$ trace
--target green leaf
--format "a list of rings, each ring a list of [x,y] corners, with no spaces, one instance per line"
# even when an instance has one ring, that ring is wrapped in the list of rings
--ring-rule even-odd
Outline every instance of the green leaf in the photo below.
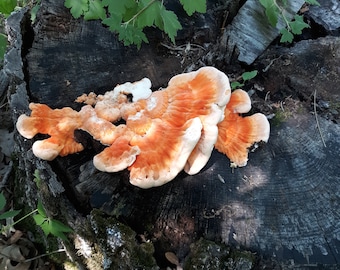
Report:
[[[172,42],[175,43],[175,36],[177,35],[177,31],[181,29],[182,29],[182,27],[178,20],[178,19],[175,13],[171,11],[164,9],[166,8],[162,5],[160,9],[160,15],[162,19],[163,24],[163,28],[159,27],[162,30],[167,34]],[[160,23],[159,22],[158,19],[156,22]]]
[[[310,26],[306,23],[303,21],[303,17],[300,15],[295,15],[294,17],[294,21],[290,22],[289,23],[290,29],[291,27],[291,32],[294,34],[298,34],[298,35],[302,33],[302,30],[306,28],[310,28]]]
[[[147,26],[151,26],[154,25],[155,20],[158,20],[160,16],[160,10],[161,4],[159,1],[149,0],[141,0],[139,6],[141,14],[137,17],[136,21],[139,28],[143,28]]]
[[[6,199],[2,191],[0,194],[0,210],[4,209],[4,208],[6,204]]]
[[[62,232],[58,231],[54,232],[51,232],[51,234],[62,239],[62,240],[67,241],[68,240],[66,235]]]
[[[257,76],[258,72],[257,70],[253,70],[255,71],[245,72],[242,74],[242,79],[245,81],[252,79]]]
[[[305,2],[309,4],[314,5],[320,6],[320,3],[318,1],[314,0],[305,0]]]
[[[32,217],[34,218],[36,224],[41,227],[41,228],[46,236],[50,234],[59,237],[64,240],[68,240],[64,233],[65,232],[72,232],[73,230],[69,227],[65,225],[61,222],[60,221],[44,217],[39,214],[36,215]]]
[[[142,30],[142,29],[136,27],[130,24],[124,24],[119,28],[118,32],[119,36],[119,40],[124,42],[124,45],[127,46],[134,44],[138,46],[137,47],[139,50],[141,46],[141,44],[143,41],[147,43],[148,43],[148,41],[145,35]]]
[[[14,9],[17,5],[17,0],[1,0],[0,3],[0,13],[4,14],[5,15],[9,15]]]
[[[115,32],[117,31],[118,32],[121,26],[122,21],[122,17],[121,15],[113,14],[111,13],[110,17],[103,20],[102,21],[103,24],[108,26],[110,31]]]
[[[40,8],[40,3],[36,3],[38,4],[35,4],[31,10],[31,21],[34,22],[35,22],[37,13]]]
[[[39,214],[37,214],[33,216],[34,222],[35,220],[36,225],[40,226],[45,222],[47,222],[47,218],[46,217]]]
[[[231,87],[233,90],[239,88],[243,87],[244,85],[244,84],[236,81],[231,83]]]
[[[274,5],[266,9],[266,13],[265,11],[267,17],[270,24],[275,27],[277,25],[279,14],[279,8],[278,10],[277,6]]]
[[[134,3],[136,4],[129,7],[126,7],[126,10],[124,14],[123,12],[123,20],[124,22],[128,22],[128,21],[132,20],[133,17],[137,17],[137,13],[139,12],[140,8],[138,3],[140,3],[139,1]],[[133,23],[136,21],[131,22]]]
[[[206,0],[180,0],[180,2],[183,6],[184,9],[189,16],[190,16],[195,12],[205,13],[206,11]]]
[[[33,176],[40,181],[40,173],[38,169],[35,169]]]
[[[39,225],[43,231],[46,236],[48,236],[49,235],[51,231],[50,224],[50,219],[46,218],[45,218],[43,222]]]
[[[133,0],[102,0],[102,2],[103,6],[107,6],[110,14],[118,14],[123,15],[126,11],[126,9],[130,8],[136,5],[136,2]]]
[[[65,4],[64,2],[65,7],[69,8],[71,13],[73,17],[77,19],[81,17],[79,16],[85,15],[83,14],[89,10],[89,0],[65,0]]]
[[[291,43],[292,42],[294,37],[293,35],[288,29],[284,28],[280,30],[280,32],[282,35],[280,41],[282,43],[287,42]]]
[[[89,7],[88,11],[85,11],[84,15],[84,19],[87,20],[105,19],[106,17],[106,12],[101,1],[99,0],[89,0]]]
[[[73,230],[69,227],[61,222],[61,221],[53,219],[50,220],[51,226],[51,233],[59,231],[60,232],[72,232]]]
[[[36,184],[39,189],[41,185],[41,180],[40,176],[39,171],[37,168],[34,172],[33,177],[34,175],[34,179],[33,180]]]
[[[8,41],[7,43],[7,36],[3,34],[0,33],[0,59],[3,59],[6,51],[7,45]]]
[[[275,1],[271,0],[259,0],[261,4],[265,9],[265,13],[268,20],[271,25],[275,27],[277,24],[280,11]]]
[[[273,2],[273,0],[259,0],[260,4],[265,8],[269,7]]]
[[[1,214],[0,215],[0,220],[7,219],[5,218],[10,218],[14,217],[19,214],[21,210],[9,210],[11,211],[7,211]]]
[[[42,216],[46,218],[47,218],[47,215],[45,210],[43,206],[41,201],[39,199],[37,206],[38,213]]]

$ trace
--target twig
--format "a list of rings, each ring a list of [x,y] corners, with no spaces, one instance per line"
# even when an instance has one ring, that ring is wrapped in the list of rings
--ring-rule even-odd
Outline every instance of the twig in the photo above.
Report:
[[[67,251],[64,249],[60,249],[47,253],[36,256],[35,257],[24,260],[23,263],[33,261],[40,258],[54,254],[63,252]]]
[[[262,70],[263,72],[267,72],[269,69],[274,63],[274,62],[282,57],[282,55],[279,56],[279,57],[272,59],[268,65],[263,69]]]
[[[317,126],[321,139],[323,143],[324,147],[326,147],[326,144],[321,131],[317,115],[316,106],[316,90],[315,88],[314,95],[314,113],[316,121]]]
[[[39,259],[43,257],[58,253],[64,252],[67,250],[63,249],[58,249],[60,250],[56,250],[48,253],[43,254],[30,258],[23,260],[16,260],[16,259],[12,257],[7,255],[0,252],[0,255],[11,260],[12,261],[19,263],[25,263],[33,261],[37,259]]]
[[[160,45],[161,45],[165,47],[170,50],[177,51],[185,51],[187,46],[189,45],[187,44],[185,44],[174,47],[161,42]],[[194,44],[190,43],[191,50],[196,50],[200,49],[205,51],[206,49],[203,47],[197,44]],[[195,48],[192,48],[193,47]]]

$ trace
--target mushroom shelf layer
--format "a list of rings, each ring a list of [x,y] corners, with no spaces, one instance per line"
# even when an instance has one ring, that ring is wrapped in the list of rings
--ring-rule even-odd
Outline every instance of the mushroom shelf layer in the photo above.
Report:
[[[133,185],[145,188],[163,185],[176,177],[182,170],[191,175],[198,173],[207,163],[214,148],[225,154],[230,158],[232,166],[246,166],[248,158],[248,150],[254,143],[268,140],[270,129],[268,119],[262,114],[258,113],[251,116],[243,117],[239,114],[250,112],[251,102],[247,93],[239,89],[231,92],[229,80],[224,73],[213,67],[203,67],[196,71],[177,75],[172,78],[165,89],[152,92],[150,79],[145,78],[134,83],[129,82],[118,86],[102,95],[97,95],[92,92],[78,97],[75,101],[87,104],[78,111],[65,107],[61,109],[52,109],[45,104],[30,103],[31,116],[23,114],[19,117],[16,126],[20,134],[26,138],[31,139],[38,134],[49,134],[49,138],[34,142],[32,147],[34,155],[45,160],[54,160],[58,155],[64,156],[82,151],[84,146],[75,139],[74,132],[79,129],[87,132],[107,147],[92,159],[96,169],[107,172],[117,172],[127,168],[130,172],[130,181]]]

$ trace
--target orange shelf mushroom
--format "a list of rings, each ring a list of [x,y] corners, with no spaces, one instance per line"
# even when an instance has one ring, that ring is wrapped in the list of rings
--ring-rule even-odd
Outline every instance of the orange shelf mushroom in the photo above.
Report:
[[[39,133],[42,134],[47,134],[51,136],[47,139],[34,142],[32,148],[34,155],[42,159],[50,161],[56,158],[58,155],[63,156],[84,150],[82,144],[78,143],[74,140],[74,130],[79,127],[81,121],[77,112],[68,107],[60,109],[53,110],[46,105],[42,104],[30,103],[29,107],[31,110],[31,116],[21,115],[16,124],[17,129],[22,136],[26,138],[31,139]]]
[[[224,112],[225,116],[224,120],[218,124],[219,135],[215,147],[217,150],[227,155],[231,162],[231,167],[241,167],[247,165],[249,148],[255,143],[260,141],[267,142],[270,134],[270,126],[268,120],[263,114],[259,113],[250,116],[242,117],[240,114],[249,112],[251,108],[251,102],[250,98],[246,92],[240,89],[233,91],[233,92]]]
[[[93,162],[97,169],[108,172],[116,172],[127,168],[130,172],[130,182],[134,185],[144,188],[148,188],[162,185],[174,179],[180,171],[184,170],[189,174],[196,174],[207,164],[214,147],[226,154],[235,165],[240,166],[246,165],[248,158],[248,148],[257,141],[268,141],[269,131],[269,122],[263,114],[257,114],[243,118],[240,114],[250,111],[251,105],[250,99],[246,92],[238,90],[231,93],[228,77],[222,72],[212,67],[204,67],[196,71],[177,75],[170,80],[166,88],[155,92],[150,91],[151,82],[146,78],[134,83],[125,83],[102,95],[92,93],[78,97],[75,101],[87,104],[78,112],[68,108],[54,110],[43,104],[30,103],[31,116],[21,115],[17,123],[17,129],[22,136],[31,139],[38,133],[50,135],[48,139],[37,141],[33,144],[33,153],[42,159],[51,160],[59,155],[63,156],[83,150],[83,146],[75,141],[73,132],[77,129],[85,130],[97,140],[108,147],[94,157]],[[124,119],[126,124],[114,125],[119,119]]]
[[[95,110],[89,105],[83,106],[80,113],[68,107],[60,109],[52,109],[45,104],[30,103],[29,107],[32,111],[30,116],[23,115],[19,116],[16,127],[20,134],[26,138],[31,139],[38,134],[45,134],[51,136],[43,140],[39,140],[33,143],[32,149],[34,154],[39,158],[50,161],[54,159],[59,155],[64,156],[82,151],[84,146],[77,142],[74,137],[74,130],[81,129],[91,134],[94,138],[104,144],[110,145],[123,131],[125,127],[124,125],[116,126],[110,122],[97,116]]]
[[[140,151],[135,160],[128,168],[130,172],[130,182],[134,185],[145,188],[162,185],[175,178],[177,174],[185,168],[189,173],[196,173],[202,169],[209,159],[218,135],[217,124],[223,119],[224,109],[229,99],[231,90],[227,76],[213,67],[206,67],[194,72],[174,76],[169,82],[168,87],[161,91],[153,92],[149,98],[139,100],[131,105],[135,108],[134,113],[129,115],[126,119],[126,126],[129,131],[129,140],[125,140],[131,146],[137,146]],[[102,171],[113,172],[117,166],[115,164],[121,162],[122,156],[131,150],[127,145],[123,146],[120,140],[117,146],[115,142],[101,153],[94,157],[94,165]],[[114,153],[117,149],[125,149],[118,158]]]

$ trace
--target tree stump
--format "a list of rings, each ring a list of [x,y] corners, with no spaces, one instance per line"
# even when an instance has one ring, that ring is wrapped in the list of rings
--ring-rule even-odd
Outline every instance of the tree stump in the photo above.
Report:
[[[128,172],[104,173],[95,169],[91,161],[97,147],[90,141],[86,150],[80,153],[48,162],[37,159],[31,152],[32,141],[24,139],[16,134],[16,152],[20,177],[15,185],[23,196],[17,200],[35,209],[38,196],[42,201],[49,215],[57,217],[75,230],[70,235],[70,242],[65,244],[71,257],[80,269],[103,269],[132,268],[157,269],[174,265],[166,260],[166,252],[174,252],[186,269],[190,269],[194,266],[209,267],[201,259],[203,254],[210,256],[210,269],[243,269],[234,267],[230,261],[234,253],[229,247],[254,251],[260,256],[274,256],[280,265],[292,260],[295,265],[316,264],[338,264],[340,245],[340,181],[339,170],[340,128],[338,124],[322,117],[319,104],[317,108],[320,115],[311,115],[311,100],[299,99],[299,95],[290,98],[282,89],[273,91],[269,82],[278,72],[269,66],[269,73],[263,73],[264,82],[257,82],[273,93],[281,92],[285,105],[264,98],[266,92],[258,90],[252,97],[256,107],[273,114],[270,141],[251,154],[247,167],[230,169],[229,160],[223,155],[214,151],[209,162],[199,174],[191,176],[181,173],[171,183],[145,191],[129,184]],[[29,114],[28,105],[30,101],[45,103],[54,108],[68,106],[79,109],[73,100],[81,94],[91,92],[101,93],[110,90],[117,84],[149,77],[154,84],[155,89],[165,85],[173,75],[182,72],[181,59],[158,47],[156,42],[143,46],[140,51],[122,46],[111,33],[98,22],[87,22],[72,19],[62,1],[46,1],[42,2],[33,33],[27,24],[25,12],[14,14],[8,21],[13,46],[7,54],[5,70],[9,81],[10,100],[14,122],[21,113]],[[340,61],[340,42],[338,37],[326,43],[332,45],[333,57]],[[334,109],[338,111],[340,102],[338,93],[326,94],[322,98],[328,102],[335,102]],[[36,168],[40,171],[41,182],[39,186],[33,182],[33,173]],[[247,270],[259,264],[251,254]],[[269,55],[256,64],[260,66],[276,58]],[[321,64],[329,70],[336,72],[326,58]],[[278,70],[285,69],[286,62],[273,62]],[[280,59],[285,60],[293,48],[280,53]],[[275,86],[288,84],[277,80],[270,82]],[[307,48],[301,48],[301,55],[309,53]],[[295,91],[296,84],[291,87],[289,94]],[[319,63],[320,58],[315,58],[315,63]],[[294,77],[300,74],[295,70]],[[317,76],[323,74],[316,70]]]

